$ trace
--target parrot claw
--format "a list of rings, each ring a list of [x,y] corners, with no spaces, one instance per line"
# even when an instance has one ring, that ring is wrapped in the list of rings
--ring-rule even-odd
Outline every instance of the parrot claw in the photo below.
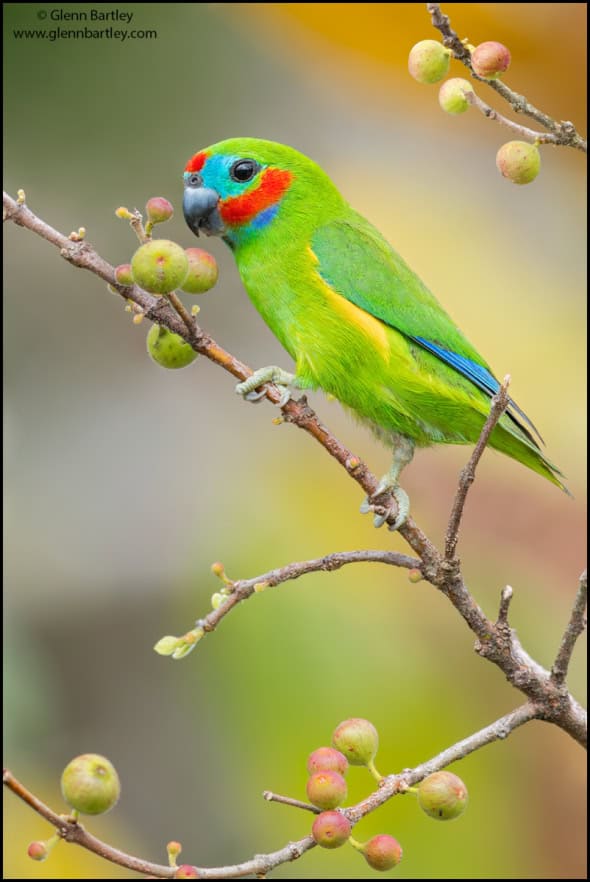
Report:
[[[266,391],[258,388],[267,383],[273,383],[281,392],[281,397],[278,403],[280,407],[284,406],[290,398],[291,394],[288,385],[296,383],[296,377],[276,366],[270,366],[256,371],[246,380],[236,385],[235,389],[236,393],[240,395],[246,400],[255,403],[265,397]]]
[[[372,511],[374,514],[373,523],[375,528],[379,528],[386,522],[393,512],[397,510],[397,514],[394,523],[389,525],[389,531],[397,531],[406,522],[410,509],[410,502],[407,493],[398,485],[392,486],[387,481],[387,476],[380,481],[380,482],[374,493],[370,497],[366,497],[360,507],[360,512],[364,514]],[[395,504],[391,504],[386,508],[379,506],[379,512],[375,511],[376,505],[369,500],[375,499],[380,495],[390,490]]]

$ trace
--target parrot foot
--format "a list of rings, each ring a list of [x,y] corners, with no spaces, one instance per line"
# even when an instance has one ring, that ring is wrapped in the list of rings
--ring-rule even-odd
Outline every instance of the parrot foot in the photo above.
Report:
[[[397,515],[393,524],[389,525],[389,531],[397,531],[406,522],[410,509],[410,501],[408,495],[399,485],[391,483],[391,476],[388,474],[382,478],[373,494],[365,499],[360,507],[361,513],[374,512],[373,524],[377,529],[386,522],[393,512],[397,510]],[[396,505],[390,504],[386,507],[375,503],[376,498],[389,491]]]
[[[291,394],[288,386],[296,384],[296,376],[283,370],[277,366],[269,366],[257,370],[246,380],[236,385],[235,389],[236,393],[242,396],[245,400],[256,403],[260,401],[265,395],[265,390],[258,390],[259,387],[267,383],[272,383],[278,387],[282,393],[278,406],[283,407],[290,398]]]
[[[398,530],[407,520],[410,510],[410,501],[406,492],[399,486],[398,479],[401,471],[412,459],[414,451],[414,444],[410,438],[396,434],[392,434],[391,438],[393,446],[393,459],[392,466],[389,472],[381,478],[374,492],[364,500],[360,508],[361,513],[374,512],[374,526],[379,529],[397,509],[397,513],[394,523],[388,526],[390,531]],[[377,498],[389,491],[396,504],[395,508],[391,503],[385,506],[376,502]]]

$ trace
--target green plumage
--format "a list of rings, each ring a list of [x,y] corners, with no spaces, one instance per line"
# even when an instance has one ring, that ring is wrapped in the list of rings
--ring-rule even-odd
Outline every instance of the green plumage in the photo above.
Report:
[[[290,185],[275,203],[237,222],[227,223],[224,235],[233,251],[245,288],[262,317],[295,361],[297,382],[303,388],[320,388],[333,395],[384,439],[396,444],[400,437],[420,447],[438,443],[475,444],[490,408],[495,381],[489,367],[428,290],[373,226],[349,206],[320,167],[290,147],[247,138],[226,141],[208,148],[202,174],[205,186],[219,192],[222,219],[224,207],[264,187],[266,170],[277,169],[291,173]],[[513,404],[493,432],[489,444],[540,474],[564,490],[559,471],[542,454],[522,412]],[[227,174],[233,163],[242,158],[252,159],[261,167],[255,178],[240,185]]]

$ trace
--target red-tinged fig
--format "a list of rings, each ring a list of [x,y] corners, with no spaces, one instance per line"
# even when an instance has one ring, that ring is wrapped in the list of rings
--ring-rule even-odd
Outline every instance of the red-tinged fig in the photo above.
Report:
[[[189,263],[184,249],[179,245],[171,241],[163,239],[153,239],[140,246],[132,257],[131,264],[134,282],[145,290],[153,294],[164,295],[181,287],[188,273]]]
[[[344,776],[348,769],[348,760],[341,752],[331,747],[320,747],[312,752],[308,758],[307,763],[307,770],[309,774],[315,773],[313,772],[330,770],[335,771]]]
[[[368,765],[372,762],[377,752],[379,740],[377,731],[373,724],[363,718],[352,718],[339,724],[332,735],[332,744],[335,748],[343,753],[351,765]]]
[[[471,60],[473,69],[476,74],[487,79],[496,79],[500,78],[510,65],[511,59],[510,51],[502,44],[496,41],[487,41],[480,44],[472,51]]]
[[[165,222],[170,219],[173,215],[174,210],[172,205],[168,200],[163,197],[153,197],[148,200],[145,207],[147,219],[153,224]]]
[[[448,72],[450,63],[451,51],[435,40],[428,39],[421,41],[414,45],[410,51],[408,61],[408,68],[410,75],[420,83],[425,84],[432,84],[438,82],[444,78]]]
[[[459,777],[448,771],[439,771],[428,776],[418,785],[418,802],[423,811],[429,816],[438,820],[452,820],[460,816],[466,808],[468,800],[468,793],[464,783]]]
[[[395,867],[401,860],[403,853],[402,849],[398,841],[393,837],[387,834],[380,834],[369,840],[362,848],[362,852],[369,865],[374,869],[378,871],[386,871]]]
[[[347,818],[339,812],[335,811],[325,811],[317,816],[312,826],[312,836],[314,840],[319,846],[329,849],[334,849],[340,847],[347,842],[351,833],[351,825]]]
[[[116,770],[110,761],[104,757],[96,754],[84,754],[73,759],[65,768],[61,778],[61,788],[64,799],[72,808],[83,814],[95,815],[107,812],[117,803],[120,793],[120,783]]]
[[[187,293],[196,294],[204,293],[209,290],[216,284],[218,277],[218,267],[215,258],[208,252],[202,249],[196,247],[192,247],[185,250],[188,260],[189,269],[186,277],[181,287],[182,291]]]
[[[45,842],[43,841],[35,841],[30,843],[27,849],[27,855],[32,859],[39,862],[43,861],[48,857],[49,851]]]
[[[532,182],[538,175],[541,163],[539,150],[536,145],[521,141],[511,141],[503,145],[499,150],[496,157],[496,165],[503,177],[516,184],[522,185]]]
[[[347,796],[347,786],[343,777],[335,771],[328,770],[316,772],[310,776],[307,782],[306,789],[308,797],[312,804],[323,810],[331,810],[336,808],[343,803]]]
[[[149,355],[159,365],[168,369],[179,369],[188,366],[198,357],[198,353],[178,335],[164,327],[154,323],[148,333],[146,342]]]
[[[114,273],[117,283],[127,286],[133,285],[134,281],[132,271],[131,264],[123,264],[116,267]]]
[[[466,95],[474,92],[470,82],[462,78],[451,78],[442,84],[439,91],[439,104],[442,110],[452,115],[457,115],[463,113],[469,109],[470,105]]]

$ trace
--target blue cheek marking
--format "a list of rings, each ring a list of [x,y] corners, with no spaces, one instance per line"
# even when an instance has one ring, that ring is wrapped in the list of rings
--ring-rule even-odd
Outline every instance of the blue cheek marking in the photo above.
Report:
[[[258,214],[251,222],[249,226],[255,230],[259,230],[265,227],[273,220],[277,213],[279,208],[279,203],[270,206]]]

